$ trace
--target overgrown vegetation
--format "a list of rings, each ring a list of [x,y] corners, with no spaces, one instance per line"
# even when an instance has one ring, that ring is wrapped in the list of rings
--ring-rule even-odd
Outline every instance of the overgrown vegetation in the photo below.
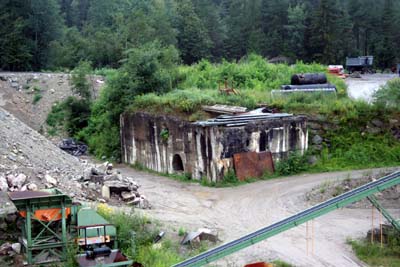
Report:
[[[299,154],[300,153],[294,152],[289,155],[287,159],[282,159],[284,160],[278,161],[275,165],[275,175],[281,176],[285,176],[300,173],[306,171],[309,167],[308,163],[307,162],[307,157]]]
[[[237,63],[227,62],[212,64],[206,60],[192,66],[177,66],[177,53],[174,48],[163,46],[156,42],[129,51],[126,61],[118,71],[102,71],[108,74],[107,83],[98,100],[92,105],[86,103],[83,98],[73,100],[69,99],[53,107],[53,112],[49,115],[48,124],[53,126],[61,120],[68,133],[88,143],[93,153],[99,157],[105,156],[114,160],[119,160],[120,139],[119,126],[120,115],[126,110],[170,114],[190,120],[200,120],[208,117],[201,109],[201,105],[224,104],[244,106],[251,109],[262,103],[284,112],[307,115],[328,124],[323,133],[324,141],[318,150],[311,147],[307,155],[302,157],[294,155],[276,165],[278,175],[289,175],[306,171],[324,171],[396,165],[399,161],[400,143],[394,138],[389,126],[381,127],[377,130],[371,126],[371,121],[377,118],[386,126],[392,117],[398,117],[395,105],[382,105],[383,97],[395,103],[397,99],[384,91],[397,89],[398,81],[394,80],[377,93],[376,101],[372,105],[365,102],[352,100],[347,97],[345,84],[340,79],[329,77],[330,82],[338,87],[338,95],[310,94],[295,94],[284,97],[271,97],[270,90],[278,88],[282,84],[288,83],[292,74],[300,72],[315,72],[324,71],[326,67],[316,64],[308,65],[300,62],[292,66],[281,64],[274,65],[267,63],[265,58],[252,54]],[[225,80],[240,91],[240,95],[225,95],[218,92],[218,82]],[[311,154],[319,159],[311,167],[308,163],[307,159]],[[165,141],[169,135],[165,128],[160,138]]]
[[[120,212],[116,212],[108,206],[104,204],[100,204],[97,210],[105,219],[116,226],[117,230],[117,238],[119,246],[123,253],[131,259],[142,264],[146,267],[167,267],[177,263],[188,257],[199,253],[207,249],[207,246],[203,244],[197,248],[191,248],[186,252],[182,252],[179,247],[179,242],[175,241],[166,236],[160,241],[161,245],[156,247],[154,246],[154,239],[160,231],[161,225],[151,220],[143,215],[140,215],[134,212],[128,213]],[[180,228],[178,235],[180,236],[184,234],[184,229]]]
[[[400,78],[395,78],[389,82],[379,90],[375,92],[375,104],[381,107],[385,107],[395,109],[400,112],[400,105],[399,107],[400,99]]]
[[[119,159],[120,153],[119,154],[120,141],[119,124],[120,116],[134,100],[136,96],[152,92],[156,92],[161,94],[169,91],[176,86],[176,65],[178,58],[177,51],[172,47],[166,47],[157,42],[147,44],[142,47],[133,49],[127,51],[127,58],[122,66],[117,72],[113,72],[107,78],[107,85],[105,89],[101,91],[99,99],[93,105],[91,110],[92,114],[89,120],[88,126],[79,133],[79,137],[88,143],[92,153],[99,157],[106,156],[115,160]]]
[[[205,105],[222,104],[244,106],[250,109],[255,108],[259,104],[267,104],[276,106],[282,108],[286,106],[290,106],[294,109],[302,104],[310,109],[314,110],[319,107],[323,107],[335,100],[344,98],[346,95],[346,88],[343,81],[335,77],[329,77],[330,81],[336,85],[338,89],[338,94],[331,97],[326,97],[325,95],[311,96],[302,94],[283,99],[279,98],[272,98],[270,92],[274,89],[280,89],[281,84],[290,84],[290,79],[293,74],[298,73],[325,72],[326,68],[318,64],[305,64],[299,61],[296,65],[290,66],[283,64],[269,64],[263,57],[253,54],[236,63],[224,61],[222,64],[211,64],[208,60],[203,60],[199,63],[192,66],[183,66],[179,67],[179,73],[178,77],[179,81],[178,88],[183,88],[163,95],[152,93],[136,97],[131,107],[131,110],[145,110],[150,112],[179,115],[183,116],[187,119],[194,120],[204,118],[204,114],[201,113],[201,106]],[[219,93],[218,88],[219,86],[223,87],[226,79],[229,86],[239,89],[241,95],[227,95]],[[308,110],[306,107],[302,110]]]
[[[71,136],[75,137],[78,139],[82,139],[78,134],[80,131],[88,126],[88,121],[90,117],[91,113],[92,98],[91,89],[87,76],[91,71],[91,67],[89,62],[82,61],[73,71],[71,77],[72,92],[78,96],[71,96],[61,102],[54,103],[46,121],[49,127],[48,133],[52,135],[57,134],[60,130],[67,133]]]
[[[370,266],[375,267],[395,267],[400,266],[400,239],[397,233],[390,233],[388,239],[388,243],[383,245],[383,247],[377,242],[373,243],[369,240],[365,240],[355,241],[353,240],[349,241],[352,247],[358,258],[366,263]]]

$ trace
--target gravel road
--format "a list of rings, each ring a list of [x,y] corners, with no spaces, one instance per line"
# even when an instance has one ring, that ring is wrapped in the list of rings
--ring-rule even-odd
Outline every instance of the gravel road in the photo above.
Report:
[[[223,242],[229,241],[268,225],[311,206],[305,201],[305,193],[327,181],[344,179],[350,176],[355,179],[362,177],[367,171],[340,172],[295,176],[267,181],[262,181],[231,188],[210,188],[201,186],[197,184],[183,183],[167,178],[134,170],[123,166],[119,166],[123,175],[131,176],[142,185],[141,189],[147,196],[154,208],[146,213],[151,216],[177,229],[182,226],[189,230],[195,230],[200,227],[207,227],[219,230],[219,235]],[[350,246],[346,244],[346,239],[363,237],[371,226],[371,209],[350,209],[344,208],[316,219],[314,223],[314,253],[312,253],[312,242],[309,240],[309,255],[307,255],[306,227],[303,225],[245,249],[217,262],[218,266],[242,266],[247,263],[269,260],[282,259],[297,266],[365,266],[352,254]],[[378,173],[383,173],[382,168],[372,171]],[[378,218],[374,225],[379,226]],[[399,209],[393,212],[399,213]]]

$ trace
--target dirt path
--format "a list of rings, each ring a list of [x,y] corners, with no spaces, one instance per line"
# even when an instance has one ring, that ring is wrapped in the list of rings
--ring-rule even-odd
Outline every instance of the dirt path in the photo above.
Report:
[[[161,221],[178,228],[182,226],[190,230],[194,230],[200,227],[218,228],[222,241],[226,242],[261,228],[295,213],[309,206],[305,200],[305,193],[328,180],[344,179],[348,177],[359,178],[367,171],[339,172],[296,176],[285,178],[258,182],[232,188],[209,188],[195,184],[183,183],[155,175],[136,171],[120,165],[121,172],[125,175],[135,178],[142,186],[141,190],[145,193],[154,207],[148,214]],[[314,225],[315,240],[314,245],[314,255],[307,255],[305,224],[222,259],[218,262],[218,266],[242,266],[246,263],[254,262],[258,260],[271,260],[279,258],[298,266],[363,266],[352,253],[350,248],[346,243],[347,237],[356,238],[364,236],[371,225],[371,209],[340,209],[315,220]],[[380,169],[372,171],[378,173],[384,171]],[[311,241],[308,247],[311,253]]]

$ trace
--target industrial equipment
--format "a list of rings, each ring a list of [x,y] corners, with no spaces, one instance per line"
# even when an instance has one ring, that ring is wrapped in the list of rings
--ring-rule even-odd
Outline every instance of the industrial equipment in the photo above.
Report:
[[[294,93],[312,93],[316,92],[327,93],[331,93],[336,94],[336,86],[328,83],[327,76],[323,73],[308,73],[304,74],[296,74],[291,77],[291,85],[282,85],[280,90],[272,90],[271,93],[272,97],[279,95],[284,95]]]
[[[65,261],[67,258],[67,253],[68,245],[75,243],[83,253],[76,256],[78,262],[81,267],[99,266],[100,263],[102,267],[130,266],[133,261],[129,260],[117,249],[116,228],[91,208],[84,207],[79,204],[72,203],[72,199],[57,189],[47,189],[49,190],[33,191],[10,192],[9,197],[16,207],[20,215],[23,222],[21,239],[22,247],[22,252],[26,255],[26,264],[39,264],[58,261]]]
[[[343,207],[367,197],[371,197],[374,194],[396,185],[400,184],[400,171],[398,171],[374,181],[361,186],[319,204],[282,220],[232,241],[210,250],[177,264],[173,265],[173,267],[184,267],[188,266],[192,267],[203,266],[221,258],[234,253],[240,250],[295,227],[300,225],[306,222]],[[377,203],[374,198],[368,198],[372,201]]]
[[[358,57],[346,57],[346,69],[351,73],[355,71],[357,71],[363,73],[372,73],[373,59],[375,58],[372,56],[360,56]]]

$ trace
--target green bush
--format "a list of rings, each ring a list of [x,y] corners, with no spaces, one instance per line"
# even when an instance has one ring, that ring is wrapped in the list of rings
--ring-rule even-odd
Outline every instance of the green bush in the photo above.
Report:
[[[91,63],[87,61],[81,61],[76,68],[72,71],[71,75],[72,91],[77,94],[84,99],[89,100],[91,99],[90,84],[87,78],[87,74],[88,76],[91,72],[92,70],[91,66]]]
[[[42,98],[43,97],[41,93],[39,92],[38,92],[34,94],[33,100],[32,102],[34,105],[38,103]]]
[[[307,157],[296,152],[292,152],[294,153],[290,153],[287,159],[282,159],[275,164],[275,174],[280,176],[284,176],[291,175],[303,172],[307,170],[308,168]]]
[[[71,96],[67,98],[67,99],[60,103],[55,103],[52,108],[47,117],[46,122],[50,127],[51,131],[57,132],[57,129],[62,129],[66,132],[71,136],[78,137],[78,133],[88,125],[88,120],[91,113],[90,107],[91,103],[85,99],[80,99]]]
[[[178,59],[178,55],[176,49],[172,47],[164,47],[157,43],[151,43],[138,48],[131,49],[127,51],[127,58],[120,69],[116,72],[110,72],[107,78],[107,84],[100,93],[100,97],[93,105],[88,127],[80,132],[79,136],[85,140],[89,145],[91,151],[98,157],[106,156],[115,160],[119,159],[120,155],[120,146],[119,123],[121,113],[125,111],[128,106],[134,102],[136,96],[143,94],[152,92],[163,93],[167,92],[175,86],[176,76],[176,63]]]
[[[376,105],[392,108],[398,110],[400,110],[400,78],[396,78],[392,80],[391,80],[385,85],[375,92],[374,96],[375,100],[374,101]]]

